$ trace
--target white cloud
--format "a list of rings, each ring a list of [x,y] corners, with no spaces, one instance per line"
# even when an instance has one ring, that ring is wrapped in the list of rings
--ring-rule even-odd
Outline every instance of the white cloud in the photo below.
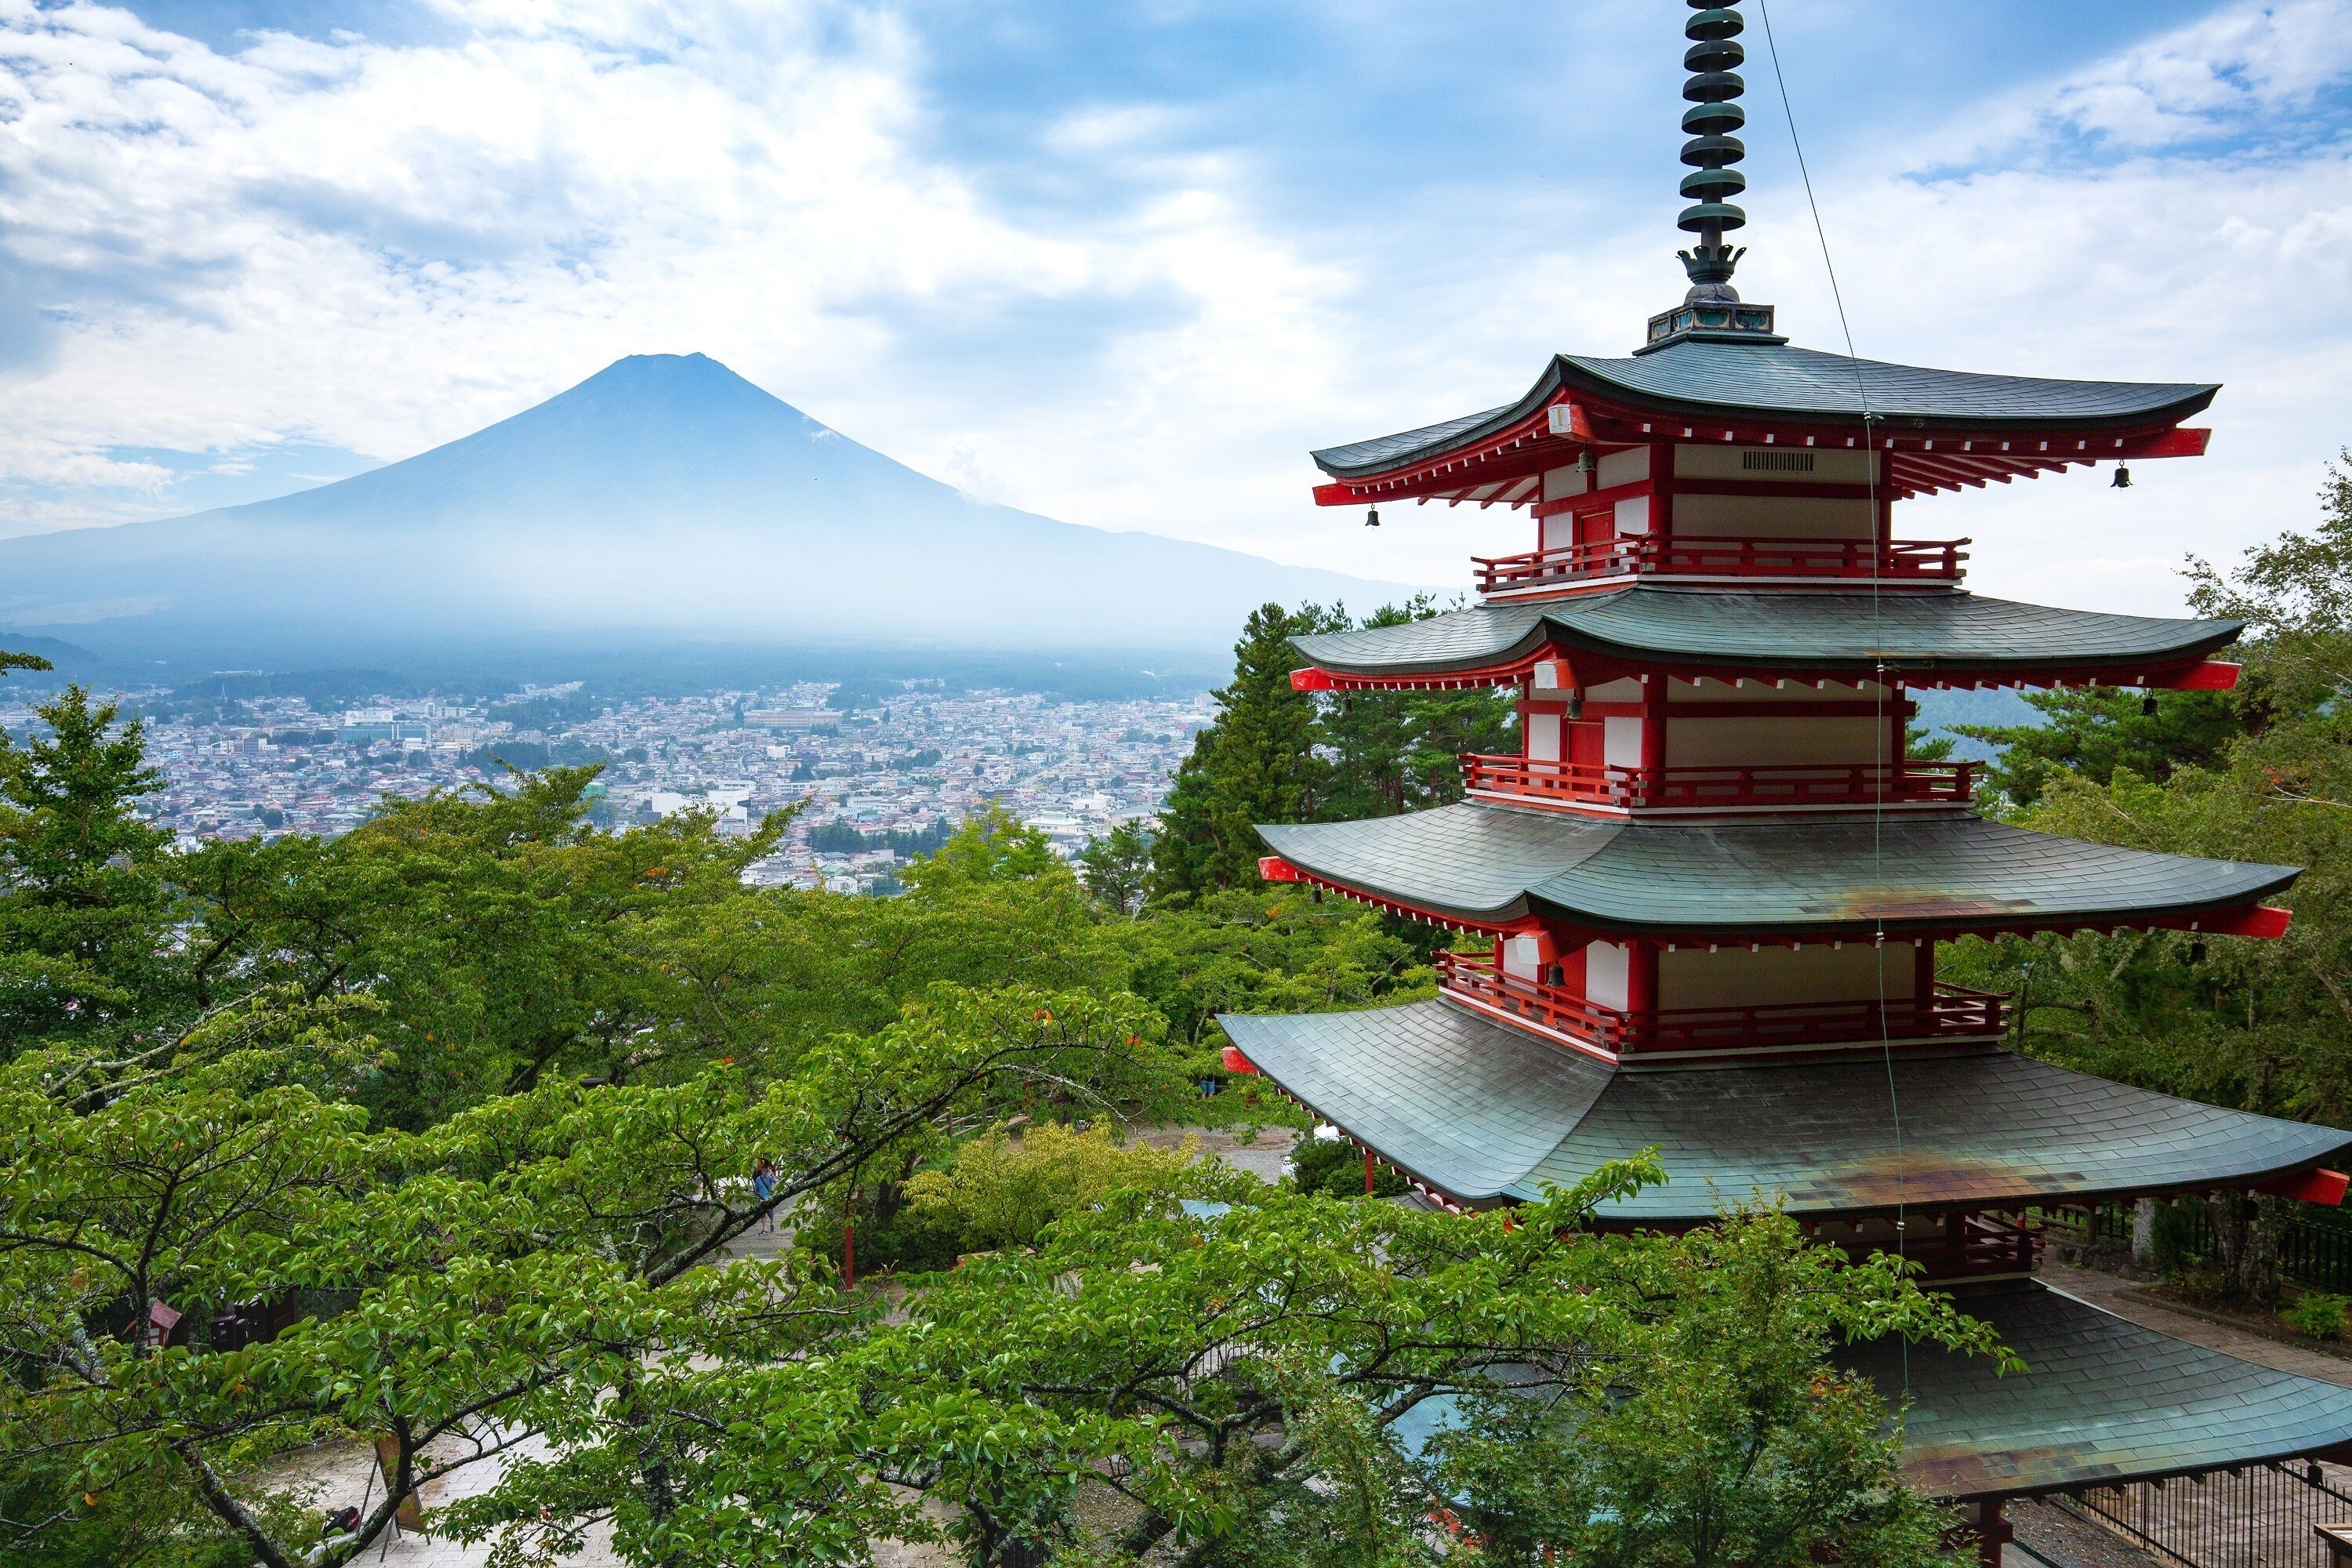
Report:
[[[2315,92],[2352,73],[2352,16],[2341,0],[2246,0],[2070,79],[2053,96],[2047,113],[2055,120],[2137,148],[2206,136],[2248,116],[2291,110],[2308,103]]]
[[[857,0],[438,0],[458,41],[419,47],[261,35],[224,54],[102,6],[0,0],[0,287],[31,302],[0,330],[47,334],[9,373],[10,429],[0,442],[0,529],[68,521],[63,503],[23,486],[83,487],[86,520],[163,505],[163,471],[108,456],[124,447],[238,456],[290,439],[395,458],[506,416],[628,353],[702,350],[866,442],[972,491],[1070,521],[1201,539],[1396,580],[1463,583],[1465,555],[1523,547],[1522,518],[1405,508],[1378,532],[1308,504],[1307,449],[1452,416],[1515,396],[1554,349],[1619,353],[1679,289],[1658,216],[1580,208],[1573,159],[1539,190],[1416,185],[1377,211],[1304,219],[1272,193],[1255,125],[1210,126],[1187,104],[1096,102],[1045,117],[1034,132],[1035,166],[1087,200],[1016,201],[958,162],[925,90],[925,40],[902,19]],[[2240,4],[1924,136],[1813,149],[1862,352],[1874,357],[2055,374],[2227,381],[2212,458],[2148,466],[2126,493],[2076,477],[1915,506],[1904,532],[1976,535],[1979,586],[2112,607],[2170,608],[2179,588],[2162,565],[2191,547],[2218,554],[2302,520],[2352,395],[2349,153],[2306,111],[2352,68],[2347,0]],[[1794,184],[1759,188],[1742,287],[1814,347],[1839,340]],[[2060,155],[2067,140],[2101,148],[2098,166]],[[1628,156],[1601,141],[1578,160]]]

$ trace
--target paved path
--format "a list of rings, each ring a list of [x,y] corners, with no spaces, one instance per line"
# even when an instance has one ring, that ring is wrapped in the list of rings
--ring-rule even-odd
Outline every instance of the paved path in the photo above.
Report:
[[[1282,1166],[1299,1133],[1286,1127],[1265,1127],[1245,1143],[1235,1131],[1179,1128],[1145,1130],[1135,1134],[1135,1142],[1157,1148],[1173,1148],[1189,1136],[1198,1139],[1202,1154],[1214,1156],[1235,1169],[1248,1172],[1271,1185],[1283,1178]]]

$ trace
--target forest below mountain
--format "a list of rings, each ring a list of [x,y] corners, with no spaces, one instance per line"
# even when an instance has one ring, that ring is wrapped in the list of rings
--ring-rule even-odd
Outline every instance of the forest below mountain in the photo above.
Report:
[[[1244,630],[1234,668],[1157,826],[1097,840],[1075,870],[1006,815],[976,817],[911,862],[891,900],[744,885],[787,821],[730,838],[703,812],[610,832],[591,821],[593,767],[556,768],[381,808],[352,834],[175,847],[138,812],[156,783],[138,724],[74,687],[42,703],[43,731],[0,752],[0,1564],[334,1567],[374,1548],[420,1487],[493,1472],[429,1527],[530,1558],[602,1540],[632,1564],[854,1563],[882,1542],[935,1542],[979,1568],[1066,1563],[1276,1568],[1439,1563],[1964,1562],[1950,1519],[1900,1485],[1880,1394],[1825,1362],[1832,1345],[1893,1332],[2000,1357],[1986,1333],[1880,1260],[1855,1267],[1771,1212],[1738,1212],[1683,1237],[1596,1232],[1598,1201],[1671,1173],[1637,1161],[1507,1218],[1366,1202],[1344,1146],[1312,1145],[1280,1185],[1141,1145],[1139,1128],[1301,1122],[1286,1104],[1221,1073],[1218,1012],[1355,1008],[1429,994],[1436,932],[1257,881],[1249,824],[1406,811],[1452,797],[1457,752],[1504,745],[1505,706],[1489,693],[1318,698],[1290,689],[1286,637],[1339,613],[1265,606]],[[2352,657],[2352,479],[2338,471],[2320,526],[2198,576],[2199,608],[2247,618],[2246,679],[2234,694],[2042,695],[2042,726],[2000,734],[1997,811],[2024,825],[2153,848],[2306,866],[2288,936],[2270,943],[2164,933],[1958,943],[1951,977],[2022,994],[2020,1049],[2227,1106],[2344,1124],[2352,1115],[2344,890],[2352,769],[2340,700]],[[383,1467],[364,1497],[305,1495],[287,1466],[316,1444],[373,1447]],[[2260,1289],[2259,1224],[2219,1265]]]

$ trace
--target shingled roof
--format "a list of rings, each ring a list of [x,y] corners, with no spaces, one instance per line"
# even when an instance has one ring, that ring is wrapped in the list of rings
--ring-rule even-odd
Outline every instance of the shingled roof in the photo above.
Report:
[[[1861,426],[1865,410],[1879,428],[2066,433],[2144,429],[2175,424],[2206,408],[2220,389],[2216,384],[2083,381],[1953,372],[1860,360],[1782,344],[1684,342],[1640,357],[1557,355],[1523,397],[1496,408],[1403,432],[1318,450],[1311,455],[1323,470],[1337,479],[1356,479],[1430,459],[1519,423],[1566,391],[1616,407],[1696,418],[1793,419],[1825,427]]]
[[[1848,1369],[1868,1374],[1891,1402],[1911,1401],[1904,1424],[1906,1475],[1918,1489],[1941,1498],[2014,1497],[2109,1482],[2152,1479],[2318,1453],[2352,1441],[2352,1390],[2261,1366],[2141,1327],[2037,1283],[2021,1282],[1958,1295],[1956,1306],[1990,1325],[2027,1368],[2003,1376],[1989,1359],[1883,1341],[1848,1349],[1835,1358]]]
[[[2352,1132],[2224,1110],[2100,1079],[1995,1049],[1894,1058],[1894,1096],[1902,1118],[1899,1185],[1885,1059],[1631,1070],[1591,1059],[1442,999],[1371,1011],[1304,1016],[1222,1016],[1228,1038],[1273,1081],[1402,1170],[1460,1202],[1540,1198],[1547,1184],[1570,1186],[1601,1164],[1657,1147],[1669,1181],[1605,1208],[1607,1220],[1648,1225],[1697,1224],[1751,1198],[1781,1199],[1798,1215],[1853,1215],[1907,1206],[2006,1206],[2241,1184],[2307,1169],[2352,1150]]]
[[[1833,939],[1891,932],[2081,928],[2243,909],[2293,883],[2295,868],[2195,858],[2063,838],[1960,815],[1873,821],[1853,816],[1719,825],[1584,817],[1517,807],[1465,803],[1402,816],[1329,824],[1259,826],[1261,839],[1292,867],[1340,889],[1474,925],[1506,924],[1534,914],[1589,930],[1717,936],[1792,934]]]
[[[1317,668],[1355,678],[1408,679],[1492,669],[1532,658],[1548,645],[1631,666],[1815,672],[1886,669],[1921,683],[1948,673],[1977,678],[2113,679],[2192,663],[2235,640],[2242,624],[2234,620],[2166,618],[2075,611],[1991,599],[1958,590],[1888,594],[1757,592],[1648,584],[1546,601],[1496,603],[1385,627],[1293,638],[1293,647]]]

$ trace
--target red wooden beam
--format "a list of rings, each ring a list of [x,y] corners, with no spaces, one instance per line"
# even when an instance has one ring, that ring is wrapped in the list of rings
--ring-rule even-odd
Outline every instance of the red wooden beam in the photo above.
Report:
[[[2285,908],[2256,905],[2200,918],[2187,923],[2190,929],[2208,933],[2268,939],[2282,938],[2289,928],[2293,912]]]
[[[2210,428],[2191,427],[2176,427],[2171,429],[2127,440],[2121,456],[2146,458],[2206,456],[2212,432]]]
[[[2170,689],[2219,691],[2235,689],[2242,673],[2242,665],[2210,658],[2173,674],[2170,678],[2152,680],[2147,684]]]
[[[1298,869],[1278,855],[1270,855],[1259,858],[1258,868],[1261,878],[1265,881],[1295,883],[1308,880]]]
[[[2340,1206],[2352,1182],[2345,1173],[2325,1169],[2312,1169],[2289,1177],[2255,1184],[2252,1190],[2272,1195],[2330,1207]]]
[[[1318,668],[1312,667],[1291,671],[1290,683],[1294,690],[1307,692],[1332,690],[1338,689],[1338,683],[1332,675]]]
[[[1222,1054],[1222,1062],[1226,1071],[1238,1075],[1260,1075],[1260,1070],[1238,1047],[1229,1045],[1223,1047]]]

